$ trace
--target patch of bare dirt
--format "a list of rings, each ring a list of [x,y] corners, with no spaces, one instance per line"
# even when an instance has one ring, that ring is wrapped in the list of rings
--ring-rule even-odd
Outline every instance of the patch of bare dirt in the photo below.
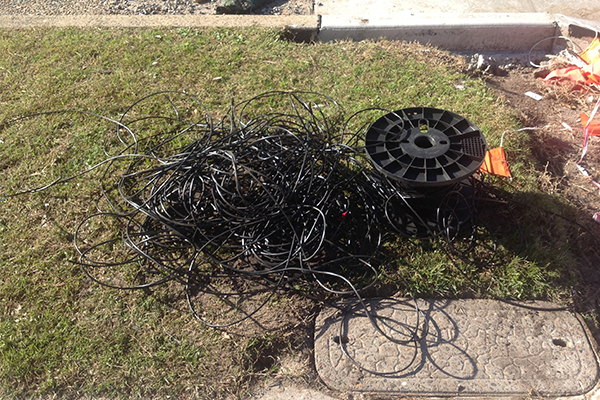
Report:
[[[547,84],[541,77],[545,73],[532,67],[515,69],[504,76],[490,76],[486,78],[489,87],[510,106],[516,110],[523,126],[534,129],[528,130],[533,146],[532,158],[544,168],[539,177],[540,184],[547,192],[563,196],[572,204],[591,216],[600,210],[600,191],[579,171],[577,164],[582,154],[583,128],[580,118],[580,112],[590,115],[600,94],[590,88],[574,90],[572,84]],[[590,141],[588,151],[581,165],[597,180],[600,179],[600,141],[594,136]],[[531,92],[541,95],[541,100],[536,100],[524,93]],[[510,142],[510,135],[504,139]]]

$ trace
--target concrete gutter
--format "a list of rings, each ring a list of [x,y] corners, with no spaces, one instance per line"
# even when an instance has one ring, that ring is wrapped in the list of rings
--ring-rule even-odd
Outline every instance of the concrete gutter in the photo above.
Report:
[[[287,16],[265,15],[135,15],[68,15],[46,16],[0,15],[0,28],[17,29],[44,27],[107,27],[130,28],[153,27],[196,27],[200,28],[215,27],[260,27],[281,28],[288,39],[303,42],[316,41],[320,23],[320,16],[314,15],[293,15]]]
[[[560,14],[555,14],[554,16],[561,30],[561,35],[570,37],[595,36],[600,30],[600,21],[589,20],[578,18],[574,18]]]
[[[265,15],[66,15],[46,16],[0,15],[0,28],[62,27],[122,27],[127,28],[150,27],[250,27],[254,26],[265,27],[290,27],[298,29],[318,29],[319,15],[294,15],[287,16]]]
[[[457,51],[528,51],[536,45],[536,50],[552,50],[553,40],[539,41],[558,35],[592,35],[594,30],[600,30],[600,23],[548,13],[425,13],[404,12],[383,17],[366,15],[359,18],[339,15],[296,15],[284,16],[262,15],[152,15],[148,16],[104,15],[79,15],[42,16],[0,15],[0,28],[65,27],[119,27],[128,28],[151,27],[264,27],[281,28],[291,40],[308,42],[312,41],[359,40],[384,38],[394,40],[412,41],[436,46],[443,49]]]

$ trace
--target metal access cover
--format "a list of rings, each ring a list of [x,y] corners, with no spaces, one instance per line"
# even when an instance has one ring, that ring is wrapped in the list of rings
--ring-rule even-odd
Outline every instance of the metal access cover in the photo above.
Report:
[[[455,113],[441,109],[421,107],[403,109],[384,115],[369,127],[365,137],[365,149],[373,164],[379,171],[406,184],[414,186],[433,186],[448,185],[463,180],[476,172],[483,162],[487,151],[486,141],[479,128],[467,119]]]
[[[356,301],[324,309],[317,318],[315,330],[315,365],[322,380],[333,389],[352,392],[385,392],[390,394],[414,396],[469,396],[473,397],[506,396],[521,398],[584,395],[596,387],[599,377],[598,362],[585,328],[576,315],[568,311],[543,311],[557,306],[546,302],[519,303],[524,306],[541,307],[537,311],[492,300],[418,300],[419,313],[412,301],[402,299],[366,300],[370,313],[377,316],[378,326],[400,343],[394,343],[375,330]]]

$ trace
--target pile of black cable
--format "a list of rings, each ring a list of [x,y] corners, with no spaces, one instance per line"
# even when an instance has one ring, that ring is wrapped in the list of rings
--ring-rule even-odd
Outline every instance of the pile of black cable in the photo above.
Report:
[[[288,286],[297,288],[309,281],[332,293],[353,293],[374,283],[377,273],[374,258],[381,243],[384,193],[381,186],[387,180],[375,179],[372,170],[356,148],[338,142],[339,108],[333,100],[316,93],[267,93],[235,106],[215,125],[196,99],[184,93],[159,93],[140,100],[123,115],[106,146],[111,158],[103,173],[100,212],[85,219],[76,230],[75,244],[80,256],[78,262],[90,277],[101,284],[117,288],[145,288],[173,281],[183,283],[194,314],[203,320],[191,299],[200,293],[216,295],[222,298],[260,294],[258,303],[230,321],[206,322],[210,325],[228,325],[248,317],[258,310],[279,287]],[[163,112],[153,115],[141,106],[157,97],[173,109],[169,117]],[[196,120],[184,119],[184,110],[176,104],[176,98],[187,98],[187,111],[196,110]]]

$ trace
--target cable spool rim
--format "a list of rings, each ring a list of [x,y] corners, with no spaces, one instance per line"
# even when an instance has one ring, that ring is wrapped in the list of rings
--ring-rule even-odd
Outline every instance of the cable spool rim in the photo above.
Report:
[[[480,129],[468,119],[448,110],[426,107],[413,107],[394,111],[379,118],[368,129],[365,136],[365,151],[372,165],[380,172],[408,186],[427,187],[451,185],[467,178],[476,172],[484,161],[487,150],[487,143]]]

